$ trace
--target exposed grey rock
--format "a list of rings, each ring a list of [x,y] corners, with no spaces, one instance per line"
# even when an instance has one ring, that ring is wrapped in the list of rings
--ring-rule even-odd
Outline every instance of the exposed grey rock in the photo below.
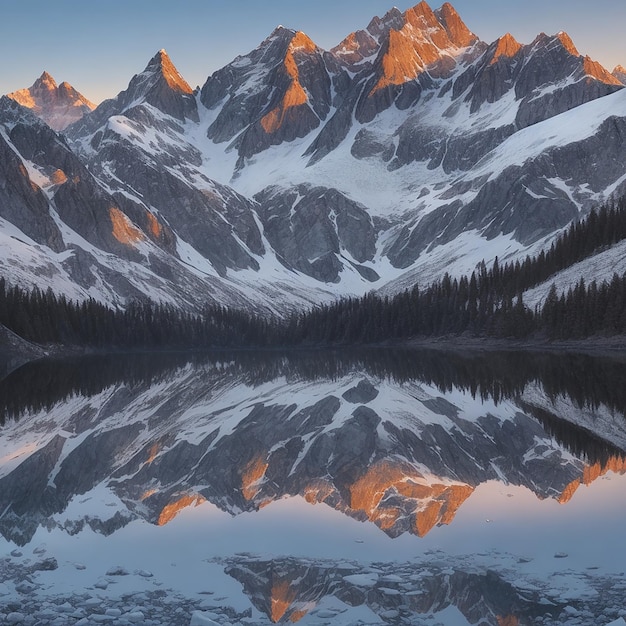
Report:
[[[58,252],[63,249],[62,237],[57,225],[49,214],[49,208],[47,199],[39,187],[33,183],[22,161],[3,136],[0,136],[0,215],[38,243],[43,244]],[[13,101],[3,97],[0,101],[0,123],[5,120],[13,122],[16,116],[27,116],[26,111]],[[43,124],[38,124],[35,133],[39,131],[54,133]],[[13,132],[18,136],[23,125],[19,122],[13,126]],[[25,120],[26,125],[35,121],[32,115]]]
[[[354,404],[366,404],[372,401],[378,396],[379,392],[369,381],[364,379],[360,381],[356,386],[346,391],[342,397],[347,401]]]
[[[382,161],[387,162],[392,159],[396,151],[396,147],[391,139],[380,138],[370,131],[364,128],[358,131],[351,149],[351,154],[358,159],[362,159],[376,156],[380,157]]]
[[[282,262],[288,267],[292,267],[325,282],[333,282],[337,280],[344,263],[340,256],[344,250],[354,259],[360,263],[371,260],[376,250],[376,237],[373,224],[365,208],[333,189],[299,187],[285,192],[277,189],[268,189],[255,197],[263,208],[261,215],[266,237]]]

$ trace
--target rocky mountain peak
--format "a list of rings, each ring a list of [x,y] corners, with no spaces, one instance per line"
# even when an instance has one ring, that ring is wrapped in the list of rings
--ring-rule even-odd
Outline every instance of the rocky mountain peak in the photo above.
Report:
[[[404,18],[402,12],[396,7],[394,7],[381,18],[376,15],[370,22],[366,30],[373,36],[378,38],[387,34],[391,28],[398,29],[402,27],[404,23]]]
[[[478,42],[478,37],[470,31],[454,8],[450,3],[446,2],[435,13],[439,21],[445,28],[451,41],[458,47],[466,47]]]
[[[583,62],[584,71],[587,76],[609,85],[622,86],[623,82],[617,77],[610,73],[599,63],[595,61],[588,56],[585,56]]]
[[[578,51],[570,36],[564,31],[561,31],[555,35],[554,39],[560,42],[567,51],[574,56],[580,56]]]
[[[35,82],[32,88],[44,88],[50,90],[56,89],[57,85],[53,77],[45,70],[41,75]]]
[[[575,57],[580,57],[580,54],[570,36],[565,31],[561,31],[554,35],[548,35],[543,32],[539,33],[530,46],[535,50],[544,50],[552,51],[560,49]]]
[[[146,73],[152,72],[162,78],[171,89],[180,93],[191,94],[193,90],[180,74],[165,50],[161,49],[157,53],[150,61],[146,69]]]
[[[625,69],[622,65],[618,65],[612,70],[612,75],[623,84],[626,85],[626,67]]]
[[[547,49],[551,50],[559,46],[572,57],[576,57],[582,60],[582,70],[585,77],[594,79],[606,84],[618,86],[622,85],[621,81],[614,76],[599,63],[593,60],[588,56],[582,57],[569,35],[565,31],[561,31],[554,36],[550,37],[542,33],[534,42],[540,41]]]
[[[298,64],[294,55],[299,52],[312,53],[316,51],[317,47],[309,37],[304,32],[299,31],[293,34],[283,61],[284,71],[290,82],[281,99],[261,120],[261,124],[265,132],[269,134],[274,133],[282,126],[290,109],[306,104],[308,100],[308,95],[301,83]]]
[[[89,101],[65,81],[58,86],[55,80],[48,72],[44,71],[31,87],[8,94],[8,97],[14,100],[23,106],[30,109],[50,126],[57,131],[63,130],[70,124],[76,121],[96,107]]]
[[[461,48],[477,40],[460,19],[451,5],[441,9],[437,15],[426,2],[422,1],[402,15],[404,24],[400,29],[392,28],[389,32],[384,52],[380,63],[381,75],[371,92],[373,94],[380,90],[393,85],[398,86],[415,79],[428,68],[438,64],[443,58],[452,56]]]
[[[161,49],[151,59],[143,72],[134,76],[131,80],[126,90],[120,93],[112,103],[103,103],[106,107],[104,112],[108,118],[114,110],[117,115],[138,104],[146,103],[179,120],[190,119],[197,119],[197,109],[195,101],[192,97],[193,90],[180,74],[165,50]]]
[[[297,31],[294,35],[291,40],[290,47],[290,52],[299,51],[310,52],[314,52],[318,49],[316,45],[303,31]]]
[[[504,35],[495,42],[495,47],[492,58],[491,64],[496,63],[501,57],[510,58],[515,56],[523,47],[509,32]]]

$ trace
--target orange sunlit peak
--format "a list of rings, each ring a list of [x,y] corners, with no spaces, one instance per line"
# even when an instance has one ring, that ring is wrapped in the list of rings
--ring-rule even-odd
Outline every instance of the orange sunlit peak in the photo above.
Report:
[[[270,596],[269,617],[273,623],[290,621],[292,623],[297,623],[309,613],[316,606],[316,602],[311,600],[307,601],[298,600],[298,593],[299,587],[290,580],[280,578],[273,583]]]
[[[593,60],[589,56],[585,56],[583,62],[583,66],[585,74],[598,80],[605,83],[621,86],[622,84],[620,80],[611,74],[599,63]]]
[[[509,32],[499,39],[498,39],[491,63],[492,64],[496,62],[499,58],[504,57],[510,58],[516,55],[521,50],[522,46]]]
[[[156,59],[161,66],[162,74],[170,88],[185,94],[192,94],[193,90],[180,74],[171,60],[165,49],[160,49],[156,56]]]
[[[569,35],[564,31],[560,31],[556,36],[556,37],[567,51],[574,56],[580,56],[580,55],[573,41]]]
[[[290,46],[292,50],[298,50],[303,49],[308,52],[314,52],[317,48],[316,44],[302,31],[297,31],[291,41]]]
[[[596,463],[584,466],[581,478],[575,479],[564,488],[557,500],[560,504],[565,504],[570,501],[581,485],[589,486],[596,480],[611,471],[617,474],[626,474],[626,459],[613,456],[608,459],[605,463]]]

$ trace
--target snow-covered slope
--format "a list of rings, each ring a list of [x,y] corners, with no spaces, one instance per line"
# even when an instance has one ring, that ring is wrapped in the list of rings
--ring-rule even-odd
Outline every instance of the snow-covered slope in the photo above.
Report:
[[[148,290],[132,279],[133,289],[124,292],[103,277],[99,299],[122,303],[131,295],[150,295],[170,302],[178,289],[184,307],[200,299],[279,310],[377,289],[390,293],[416,282],[426,283],[447,271],[470,272],[480,260],[506,260],[538,250],[574,218],[626,187],[625,147],[626,97],[617,77],[580,53],[566,34],[540,35],[526,46],[507,34],[491,44],[479,41],[448,2],[435,11],[422,2],[403,13],[394,9],[326,52],[303,33],[279,27],[254,50],[211,75],[195,94],[162,49],[121,93],[69,127],[65,132],[69,145],[116,208],[117,224],[125,224],[125,254],[161,277],[185,275],[176,285],[154,284]],[[60,184],[58,200],[70,188]],[[28,263],[19,270],[27,276]]]

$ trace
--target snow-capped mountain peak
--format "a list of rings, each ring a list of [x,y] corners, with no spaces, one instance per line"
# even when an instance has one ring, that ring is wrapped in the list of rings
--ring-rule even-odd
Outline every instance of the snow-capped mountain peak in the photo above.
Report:
[[[530,44],[521,44],[509,32],[490,44],[479,41],[448,2],[434,12],[425,1],[401,13],[396,7],[355,31],[330,51],[323,50],[303,32],[279,26],[253,50],[210,75],[199,93],[194,93],[164,50],[159,50],[121,93],[64,131],[68,141],[101,188],[98,238],[92,237],[80,212],[88,213],[87,186],[76,203],[76,165],[62,149],[50,163],[34,162],[36,141],[32,123],[18,124],[21,112],[0,110],[7,155],[6,176],[16,176],[21,166],[57,206],[42,203],[40,214],[50,213],[51,236],[37,232],[32,219],[23,227],[32,241],[53,247],[59,239],[57,220],[74,219],[71,230],[102,251],[138,260],[155,270],[144,293],[171,302],[173,288],[187,289],[184,307],[201,291],[225,302],[279,310],[300,303],[361,294],[372,289],[396,290],[439,277],[443,271],[470,273],[479,261],[525,254],[591,207],[626,188],[622,137],[626,114],[619,79],[578,51],[567,33],[541,34]],[[87,274],[79,276],[72,263],[82,290],[95,282]],[[25,204],[43,201],[32,199],[21,175]],[[177,277],[177,285],[166,285],[168,275]],[[12,262],[7,262],[7,275],[15,276]],[[63,242],[76,242],[63,230]],[[43,74],[42,87],[54,80]],[[110,290],[135,293],[118,285]],[[16,215],[5,216],[15,226]]]

